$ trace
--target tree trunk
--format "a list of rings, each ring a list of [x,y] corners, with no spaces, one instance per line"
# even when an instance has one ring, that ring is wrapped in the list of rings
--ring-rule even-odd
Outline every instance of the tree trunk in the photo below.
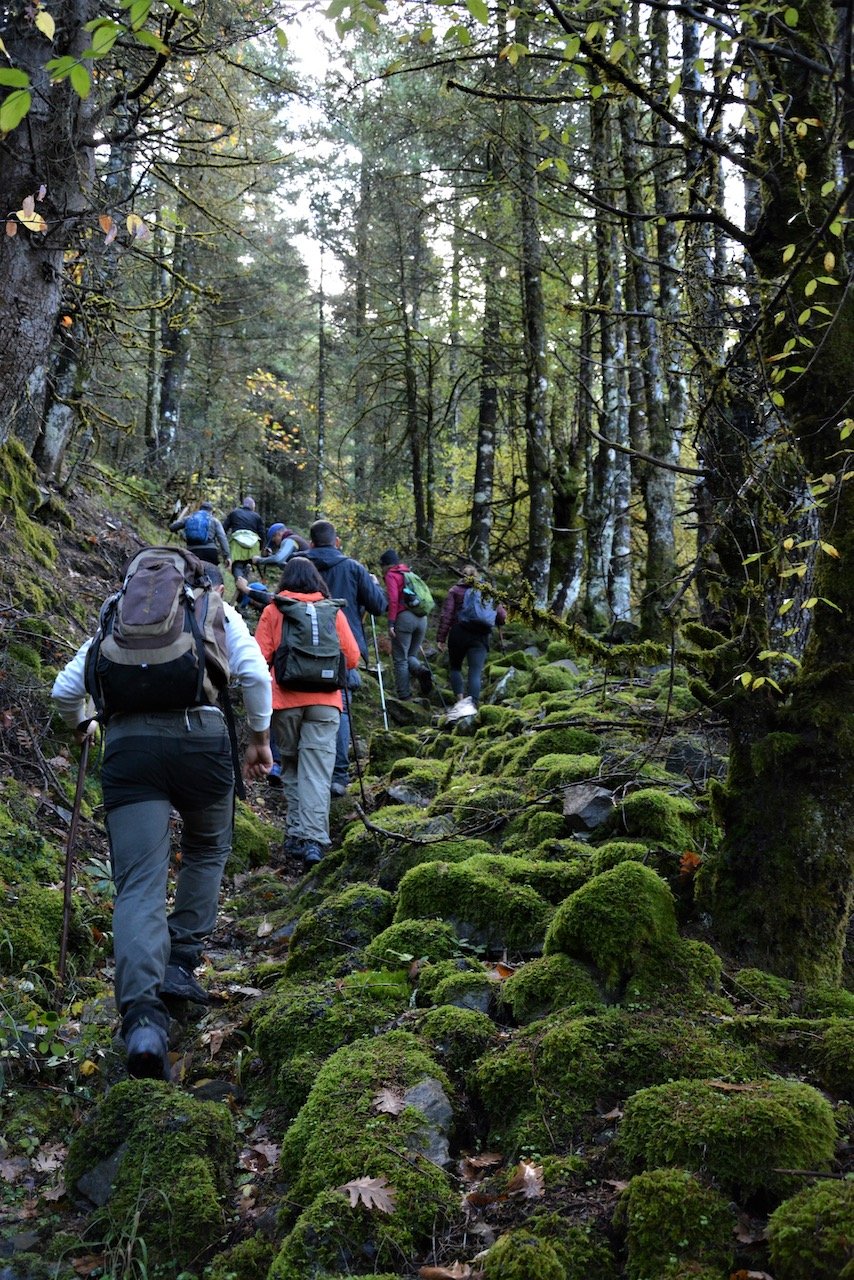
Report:
[[[79,56],[91,41],[83,27],[98,11],[96,0],[59,0],[50,7],[58,29],[55,42],[50,41],[35,27],[32,11],[25,6],[6,7],[0,26],[7,59],[18,69],[29,74],[33,91],[31,108],[24,121],[5,138],[0,149],[0,189],[8,213],[23,210],[25,200],[32,197],[47,230],[31,230],[13,216],[16,235],[0,235],[0,444],[15,432],[31,450],[40,432],[48,384],[50,350],[62,304],[65,252],[73,239],[86,208],[93,164],[92,100],[80,100],[68,80],[52,83],[44,63],[59,55]]]

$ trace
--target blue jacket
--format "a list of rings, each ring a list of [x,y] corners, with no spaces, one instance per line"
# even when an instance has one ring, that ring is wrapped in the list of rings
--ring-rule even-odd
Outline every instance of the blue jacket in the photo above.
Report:
[[[365,611],[379,617],[387,611],[387,598],[385,592],[377,585],[364,565],[331,546],[312,547],[301,554],[313,562],[327,584],[332,598],[345,600],[346,604],[344,611],[357,642],[363,658],[368,659],[368,651],[361,614]]]

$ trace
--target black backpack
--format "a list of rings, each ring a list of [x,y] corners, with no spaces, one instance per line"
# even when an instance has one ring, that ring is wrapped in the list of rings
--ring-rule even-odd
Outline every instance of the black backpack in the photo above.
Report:
[[[283,688],[306,692],[330,692],[343,688],[346,681],[346,661],[340,645],[336,627],[337,612],[346,605],[343,600],[322,599],[315,601],[298,600],[284,596],[275,596],[274,601],[282,616],[282,636],[271,663],[277,683]]]

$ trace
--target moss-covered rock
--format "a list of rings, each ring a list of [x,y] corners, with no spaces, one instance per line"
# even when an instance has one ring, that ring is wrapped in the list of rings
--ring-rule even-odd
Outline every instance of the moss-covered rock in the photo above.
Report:
[[[450,1085],[443,1071],[415,1036],[402,1031],[355,1042],[335,1053],[321,1068],[308,1100],[284,1136],[279,1162],[288,1182],[287,1205],[305,1205],[269,1272],[272,1280],[297,1280],[331,1271],[363,1271],[398,1265],[400,1257],[408,1257],[455,1213],[455,1198],[446,1175],[426,1158],[411,1160],[406,1153],[421,1150],[429,1124],[425,1115],[408,1105],[397,1115],[375,1109],[374,1100],[380,1089],[404,1091],[429,1079],[450,1093]],[[352,1208],[345,1196],[330,1189],[360,1177],[385,1178],[397,1193],[394,1213],[369,1212],[362,1204]]]
[[[506,858],[475,857],[458,864],[432,862],[416,867],[404,876],[399,887],[396,920],[443,918],[449,921],[461,938],[499,950],[509,948],[526,952],[539,951],[552,910],[545,898],[522,879],[527,868],[538,864],[527,864],[523,870],[518,865],[522,860]]]
[[[592,1013],[604,1007],[602,992],[587,969],[580,963],[561,953],[556,953],[529,961],[502,983],[500,990],[500,1006],[509,1011],[516,1023],[522,1025],[538,1020],[555,1011],[565,1010],[580,1014]]]
[[[458,1077],[471,1069],[495,1038],[495,1028],[490,1019],[483,1013],[462,1007],[443,1005],[425,1013],[419,1025],[419,1033],[427,1042],[436,1058],[452,1077]]]
[[[443,920],[407,919],[391,925],[370,941],[364,952],[366,962],[379,968],[398,969],[416,960],[432,963],[452,957],[458,949],[458,940],[452,927]]]
[[[530,785],[538,791],[550,791],[574,783],[596,778],[599,774],[602,762],[601,757],[589,754],[573,754],[551,753],[540,756],[527,772]]]
[[[484,1274],[487,1280],[566,1280],[566,1270],[551,1243],[522,1228],[502,1236],[491,1248],[484,1259]]]
[[[0,877],[0,902],[3,908],[0,923],[0,973],[19,973],[24,965],[31,964],[55,967],[58,962],[63,918],[63,894],[61,890],[41,886],[28,881],[10,885]],[[83,924],[80,901],[73,901],[69,935],[70,950],[83,958],[92,951],[92,936]]]
[[[272,1243],[259,1234],[249,1239],[240,1242],[225,1252],[217,1255],[205,1270],[203,1280],[265,1280],[276,1251]]]
[[[326,972],[344,972],[362,965],[362,951],[369,941],[390,924],[393,910],[393,898],[387,891],[361,882],[327,898],[321,905],[302,914],[291,938],[286,972],[289,977],[323,967]]]
[[[528,687],[529,693],[556,693],[574,689],[580,684],[580,678],[570,670],[562,666],[546,663],[537,666],[531,676]]]
[[[418,1003],[422,1006],[435,1003],[435,992],[448,979],[466,973],[476,974],[482,976],[485,972],[483,964],[474,958],[460,955],[447,960],[440,961],[423,967],[418,976]]]
[[[729,1273],[733,1250],[734,1216],[729,1204],[719,1193],[704,1185],[690,1172],[679,1169],[657,1169],[635,1176],[621,1197],[614,1222],[626,1235],[627,1257],[626,1274],[629,1280],[660,1280],[667,1268],[687,1260],[711,1267],[719,1274]]]
[[[733,1012],[731,1004],[719,994],[722,967],[720,958],[711,946],[698,940],[677,938],[675,942],[657,955],[652,952],[643,958],[623,989],[621,1002],[632,1007],[644,1007],[669,1011],[682,1010],[691,1012],[702,1011],[728,1016]]]
[[[760,1191],[778,1197],[798,1186],[800,1179],[779,1170],[808,1169],[820,1172],[830,1167],[836,1142],[832,1109],[826,1099],[809,1085],[787,1080],[757,1081],[736,1091],[716,1083],[680,1080],[639,1091],[627,1101],[620,1136],[621,1146],[631,1165],[649,1168],[679,1166],[712,1176],[729,1193],[751,1195]]]
[[[416,735],[397,730],[376,729],[371,735],[369,747],[368,764],[369,772],[376,775],[384,774],[398,758],[416,756],[420,740]]]
[[[632,1014],[614,1009],[598,1016],[576,1017],[571,1014],[556,1014],[517,1033],[509,1046],[484,1054],[473,1073],[471,1082],[489,1117],[492,1135],[507,1149],[518,1150],[524,1136],[538,1130],[547,1136],[545,1150],[559,1148],[577,1138],[589,1112],[612,1109],[641,1087],[681,1077],[705,1078],[720,1074],[749,1076],[756,1066],[754,1055],[739,1050],[723,1031],[693,1024],[685,1019]]]
[[[770,1217],[767,1230],[772,1268],[777,1280],[845,1280],[854,1275],[854,1183],[847,1181],[824,1181],[808,1187],[780,1205]]]
[[[235,1149],[233,1122],[226,1106],[198,1101],[166,1085],[150,1081],[126,1081],[115,1086],[95,1114],[71,1142],[65,1170],[67,1185],[75,1188],[81,1177],[112,1156],[118,1160],[112,1190],[101,1217],[116,1233],[145,1239],[150,1264],[174,1264],[177,1271],[195,1263],[206,1247],[216,1241],[224,1225],[223,1203]]]
[[[657,874],[641,864],[627,861],[591,879],[559,907],[549,927],[544,949],[546,954],[561,952],[594,965],[609,989],[615,990],[652,954],[662,953],[677,940],[674,900],[669,887]]]
[[[763,1053],[769,1066],[781,1067],[810,1079],[820,1087],[844,1098],[854,1098],[854,1018],[835,1018],[816,1020],[798,1018],[740,1017],[731,1018],[729,1025],[732,1033],[739,1041],[753,1045]]]
[[[333,1052],[363,1035],[375,1033],[406,1008],[409,1000],[409,989],[405,974],[359,972],[343,979],[313,982],[285,983],[256,1012],[253,1019],[256,1045],[260,1056],[267,1066],[278,1098],[289,1116],[294,1115],[307,1097],[322,1062]]]
[[[559,839],[566,834],[566,823],[562,814],[532,808],[514,818],[508,825],[500,847],[505,854],[519,854],[523,855],[546,840]]]
[[[695,804],[687,798],[654,788],[629,793],[607,821],[605,830],[617,836],[640,837],[656,841],[668,849],[680,854],[694,848],[701,828],[701,816]]]
[[[446,784],[450,775],[452,763],[444,760],[422,759],[415,757],[401,757],[394,761],[389,772],[390,782],[404,782],[411,788],[428,799],[436,795]]]
[[[597,875],[616,866],[625,861],[649,862],[651,850],[650,842],[644,842],[625,840],[612,840],[597,846],[591,850],[592,872]]]
[[[803,1015],[807,1017],[818,1018],[836,1017],[854,1019],[854,991],[826,986],[816,986],[805,989],[801,995],[800,1008]]]
[[[592,1228],[569,1225],[563,1215],[555,1213],[537,1213],[532,1215],[525,1227],[500,1238],[484,1259],[485,1274],[488,1278],[494,1275],[502,1280],[538,1280],[542,1272],[538,1269],[541,1258],[548,1267],[556,1260],[560,1270],[552,1273],[566,1280],[615,1280],[616,1270],[613,1257],[605,1241],[597,1237]]]
[[[436,1005],[449,1005],[460,1009],[478,1011],[486,1014],[494,1005],[500,985],[498,981],[490,978],[485,970],[481,969],[476,971],[465,971],[450,974],[437,984],[433,992],[433,1000]]]
[[[554,754],[560,755],[597,756],[601,745],[598,736],[579,727],[566,724],[565,712],[546,716],[542,723],[523,739],[522,750],[516,762],[526,768],[531,767],[544,757]]]
[[[227,874],[233,875],[251,868],[263,866],[269,862],[271,846],[280,843],[281,833],[274,827],[258,818],[246,804],[238,800],[235,811],[232,850],[227,867]]]
[[[794,984],[787,980],[754,968],[745,968],[738,971],[733,980],[733,987],[739,1002],[749,1003],[757,1012],[775,1015],[789,1010],[791,1002]]]

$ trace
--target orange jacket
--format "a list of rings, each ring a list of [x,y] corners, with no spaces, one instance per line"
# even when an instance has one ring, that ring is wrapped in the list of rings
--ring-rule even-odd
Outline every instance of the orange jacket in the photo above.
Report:
[[[328,705],[343,709],[342,694],[337,690],[326,692],[307,692],[285,689],[279,686],[271,669],[273,711],[311,705]],[[272,664],[273,658],[281,640],[283,621],[282,615],[275,603],[269,603],[261,614],[255,634],[255,638],[268,665]],[[354,668],[358,665],[360,654],[359,648],[342,608],[336,615],[336,629],[347,667]],[[280,596],[307,602],[315,602],[324,598],[320,593],[280,592]]]

